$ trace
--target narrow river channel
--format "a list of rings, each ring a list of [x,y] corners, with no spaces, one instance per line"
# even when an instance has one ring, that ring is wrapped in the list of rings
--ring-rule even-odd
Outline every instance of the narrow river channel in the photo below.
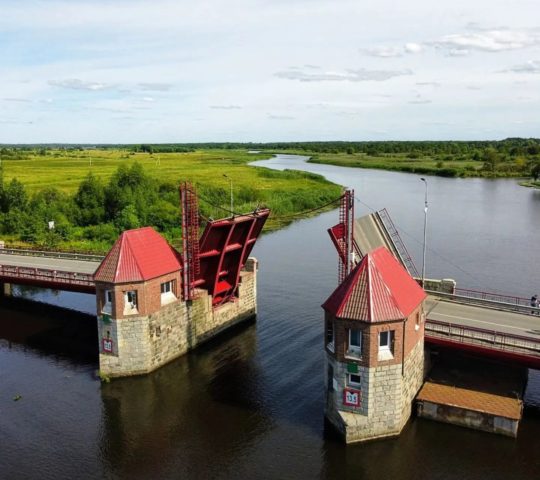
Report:
[[[398,439],[346,447],[323,429],[323,400],[322,303],[336,286],[337,257],[325,229],[337,222],[336,210],[291,225],[261,238],[253,254],[260,260],[258,293],[259,313],[258,321],[207,345],[149,375],[102,384],[96,379],[97,355],[92,343],[95,326],[91,318],[57,319],[38,307],[31,309],[0,308],[0,479],[114,479],[118,478],[209,479],[457,479],[540,479],[540,415],[533,409],[526,414],[516,440],[414,418]],[[428,177],[429,205],[427,276],[455,278],[460,286],[526,296],[539,292],[540,193],[519,187],[514,180],[452,179]],[[355,188],[357,216],[386,206],[419,266],[422,252],[424,186],[417,175],[307,164],[304,157],[280,155],[257,165],[307,170],[325,175],[329,180]],[[37,293],[39,299],[93,312],[93,296]],[[540,406],[540,382],[536,374],[530,374],[528,402]]]

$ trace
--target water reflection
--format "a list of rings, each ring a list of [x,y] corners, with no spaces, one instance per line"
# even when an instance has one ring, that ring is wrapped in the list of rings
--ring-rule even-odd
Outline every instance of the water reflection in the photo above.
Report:
[[[102,387],[103,419],[104,430],[101,449],[115,473],[125,478],[147,478],[164,475],[185,478],[196,476],[200,478],[214,478],[216,471],[225,476],[234,477],[231,466],[250,449],[250,445],[257,444],[257,438],[273,427],[273,420],[265,405],[266,393],[261,371],[253,360],[257,350],[256,326],[251,325],[227,338],[223,338],[169,364],[151,375],[117,380]]]

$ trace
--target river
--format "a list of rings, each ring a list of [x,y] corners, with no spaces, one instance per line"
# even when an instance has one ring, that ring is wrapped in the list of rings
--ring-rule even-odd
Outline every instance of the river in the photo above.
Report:
[[[93,321],[85,317],[62,321],[37,308],[26,310],[0,308],[0,479],[116,478],[273,479],[321,478],[396,479],[540,479],[540,418],[534,410],[525,416],[516,440],[419,419],[412,420],[398,439],[346,447],[323,428],[323,402],[322,303],[337,284],[337,257],[325,229],[337,222],[336,210],[291,225],[261,238],[253,253],[259,260],[259,320],[207,345],[149,375],[101,384],[96,378],[97,360],[94,346],[87,352],[88,337],[95,336]],[[427,277],[454,277],[461,286],[526,296],[539,290],[540,193],[517,186],[514,180],[456,179],[427,177],[429,190]],[[303,157],[279,156],[256,164],[277,168],[296,168],[323,174],[332,181],[355,188],[357,216],[386,206],[419,267],[422,251],[424,186],[417,175],[308,164]],[[43,293],[38,298],[93,312],[93,296]],[[534,373],[529,381],[529,403],[540,405],[540,382]]]

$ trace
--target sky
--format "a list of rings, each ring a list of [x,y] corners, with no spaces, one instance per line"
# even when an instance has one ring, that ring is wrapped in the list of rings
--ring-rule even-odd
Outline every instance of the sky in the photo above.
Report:
[[[0,0],[0,143],[113,143],[321,141],[338,140],[473,140],[540,136],[540,2],[536,0],[407,0],[191,0]]]

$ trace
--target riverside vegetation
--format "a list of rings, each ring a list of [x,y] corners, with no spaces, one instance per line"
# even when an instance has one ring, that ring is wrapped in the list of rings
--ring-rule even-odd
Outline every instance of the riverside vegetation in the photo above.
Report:
[[[50,148],[38,147],[5,147],[0,149],[0,238],[13,245],[95,252],[106,252],[122,230],[148,225],[153,226],[175,245],[181,238],[178,184],[185,179],[195,183],[200,199],[199,204],[202,217],[222,218],[229,215],[230,183],[223,173],[233,180],[234,206],[235,212],[245,212],[267,206],[273,210],[267,228],[274,229],[291,221],[291,216],[326,204],[340,195],[341,188],[318,175],[296,171],[281,172],[247,165],[251,161],[268,158],[268,154],[250,154],[245,150],[220,149],[196,150],[189,148],[162,150],[148,147],[104,148],[70,147]],[[54,221],[54,230],[48,227],[49,221]]]

